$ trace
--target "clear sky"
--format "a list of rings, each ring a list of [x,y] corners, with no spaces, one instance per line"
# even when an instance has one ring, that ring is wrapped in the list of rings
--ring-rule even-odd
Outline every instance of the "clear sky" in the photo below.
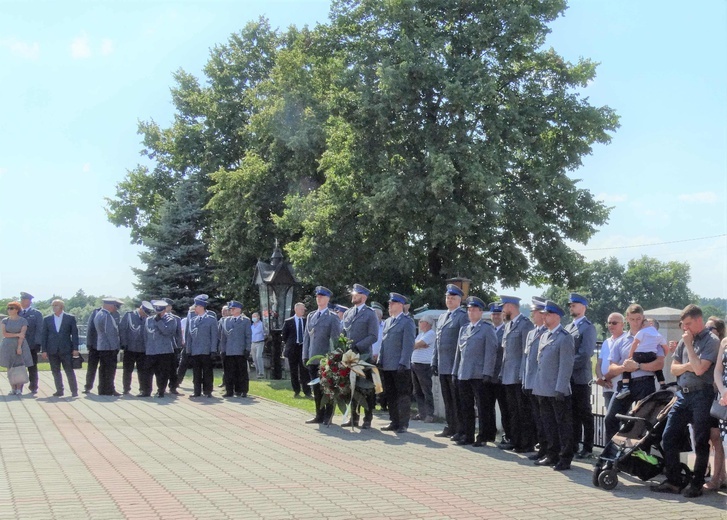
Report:
[[[56,294],[68,297],[82,287],[88,294],[125,296],[136,294],[131,266],[139,266],[138,247],[130,245],[128,230],[116,228],[106,221],[104,197],[113,197],[116,183],[141,160],[137,121],[153,119],[166,127],[174,117],[169,92],[174,71],[181,68],[200,77],[211,47],[224,41],[247,22],[265,15],[275,27],[313,25],[327,20],[329,2],[304,0],[110,1],[30,1],[0,0],[0,234],[0,297],[17,296],[22,289],[44,299]],[[596,80],[584,91],[594,105],[610,105],[621,117],[621,126],[609,146],[597,146],[573,176],[613,209],[609,221],[587,245],[575,245],[590,260],[614,255],[622,262],[645,255],[691,263],[691,290],[704,297],[727,297],[727,1],[701,0],[689,4],[673,0],[573,0],[564,17],[554,22],[548,44],[570,61],[584,56],[601,63]],[[530,287],[506,290],[524,297],[539,291]]]

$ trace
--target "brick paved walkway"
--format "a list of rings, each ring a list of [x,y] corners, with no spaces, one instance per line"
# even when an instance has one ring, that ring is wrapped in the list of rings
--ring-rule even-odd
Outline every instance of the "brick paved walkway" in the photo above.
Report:
[[[710,494],[695,500],[652,494],[643,483],[624,476],[612,493],[591,486],[590,465],[576,462],[572,471],[561,474],[534,465],[522,456],[492,448],[462,448],[432,436],[440,427],[413,421],[409,434],[397,435],[376,429],[362,432],[302,424],[308,417],[304,412],[260,399],[190,401],[187,397],[158,399],[117,398],[88,395],[75,399],[53,397],[51,373],[41,372],[41,389],[36,398],[8,396],[9,387],[4,373],[0,378],[0,519],[88,518],[99,519],[221,519],[260,518],[270,519],[435,518],[539,519],[546,518],[713,519],[727,519],[727,493]],[[386,423],[381,419],[374,419],[377,429]]]

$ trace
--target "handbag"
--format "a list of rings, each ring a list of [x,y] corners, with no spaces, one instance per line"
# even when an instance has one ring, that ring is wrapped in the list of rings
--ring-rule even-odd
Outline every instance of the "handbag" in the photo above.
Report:
[[[20,364],[19,366],[15,366],[8,369],[8,378],[11,385],[22,385],[28,383],[29,379],[29,376],[25,366]]]
[[[723,421],[727,421],[727,406],[720,404],[718,399],[715,399],[712,403],[710,410],[710,415],[715,418]]]
[[[72,368],[75,369],[82,369],[83,367],[83,362],[85,361],[82,355],[81,356],[80,353],[78,357],[73,357],[72,360]]]

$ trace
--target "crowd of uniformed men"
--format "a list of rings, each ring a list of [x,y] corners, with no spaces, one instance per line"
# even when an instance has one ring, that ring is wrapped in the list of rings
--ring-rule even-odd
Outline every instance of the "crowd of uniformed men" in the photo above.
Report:
[[[591,358],[596,346],[596,329],[585,315],[589,301],[573,292],[567,301],[572,322],[564,327],[560,324],[565,312],[557,303],[533,296],[531,320],[520,313],[520,298],[501,295],[500,301],[488,304],[474,295],[467,298],[457,285],[447,285],[445,295],[446,310],[437,319],[430,375],[439,377],[447,425],[436,437],[448,437],[459,445],[479,447],[496,441],[496,404],[500,408],[504,433],[498,447],[528,454],[535,464],[561,471],[570,469],[572,458],[591,458],[594,435],[590,384],[593,377]],[[172,313],[172,300],[143,301],[139,308],[120,316],[121,301],[110,297],[89,318],[87,337],[89,359],[84,394],[92,389],[98,368],[98,394],[119,396],[114,383],[119,349],[123,351],[123,394],[129,394],[134,367],[139,375],[139,397],[151,397],[154,378],[157,398],[176,391],[189,366],[193,370],[193,398],[213,394],[212,354],[218,352],[223,356],[225,397],[246,397],[249,389],[248,362],[254,342],[252,321],[242,313],[241,302],[229,301],[220,320],[208,308],[208,296],[198,295],[184,320]],[[415,348],[416,328],[406,296],[390,292],[387,320],[381,321],[383,308],[377,304],[366,305],[371,292],[361,284],[353,284],[350,308],[330,304],[331,290],[318,285],[315,290],[317,309],[305,317],[303,304],[296,304],[296,315],[287,319],[283,331],[294,390],[311,395],[309,382],[318,377],[318,355],[327,354],[342,332],[363,361],[375,362],[381,372],[384,391],[381,402],[388,407],[390,423],[381,430],[405,433],[409,427],[412,385],[412,354]],[[628,359],[629,342],[624,343],[623,353],[611,353],[614,371],[634,370],[634,388],[644,378],[653,392],[653,371],[663,367],[663,360],[643,367]],[[78,392],[68,347],[66,355],[50,360],[58,395],[64,395],[60,366],[65,370],[73,396]],[[370,394],[362,423],[357,407],[343,426],[370,428],[377,397]],[[331,422],[333,406],[322,407],[320,385],[311,385],[318,413],[308,423]],[[610,436],[617,426],[616,412],[627,412],[632,399],[621,401],[605,419]],[[31,295],[22,292],[23,315],[34,328],[38,312],[29,307]],[[704,441],[698,438],[698,480],[704,481]],[[693,349],[680,344],[679,357],[689,364]],[[695,320],[694,342],[710,340]],[[44,355],[53,350],[52,342],[34,341]],[[697,307],[685,309],[685,321],[702,314]],[[63,302],[53,301],[55,317],[63,317]],[[30,370],[30,389],[37,391],[37,371]],[[78,336],[71,331],[73,354],[77,356]],[[260,377],[263,366],[260,352],[255,366]],[[675,491],[665,483],[659,491]],[[28,329],[27,337],[34,338],[36,333]],[[53,330],[49,315],[46,329]],[[60,333],[62,320],[54,328]],[[483,319],[489,309],[490,320]],[[76,328],[74,318],[69,330]]]

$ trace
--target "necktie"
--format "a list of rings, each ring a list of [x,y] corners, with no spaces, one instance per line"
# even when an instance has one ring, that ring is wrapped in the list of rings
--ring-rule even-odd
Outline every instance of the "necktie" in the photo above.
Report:
[[[300,318],[296,318],[297,330],[297,343],[302,343],[302,321]]]

